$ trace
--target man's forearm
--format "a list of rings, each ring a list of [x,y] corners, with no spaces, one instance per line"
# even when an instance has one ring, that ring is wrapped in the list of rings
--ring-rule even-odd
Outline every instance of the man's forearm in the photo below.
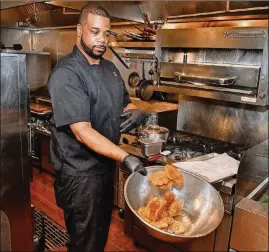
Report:
[[[124,158],[129,154],[123,150],[91,127],[90,123],[85,123],[82,126],[74,128],[74,126],[70,126],[78,141],[84,144],[89,148],[96,152],[97,153],[110,158],[114,160],[122,162]]]

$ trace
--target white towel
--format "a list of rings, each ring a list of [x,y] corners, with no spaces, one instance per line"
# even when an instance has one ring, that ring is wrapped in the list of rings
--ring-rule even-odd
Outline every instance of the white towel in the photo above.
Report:
[[[225,153],[221,154],[219,154],[216,156],[210,159],[203,161],[193,161],[181,162],[173,163],[173,165],[177,167],[190,172],[194,174],[196,174],[200,176],[209,182],[212,183],[234,175],[237,174],[238,169],[239,165],[239,161],[231,157]]]

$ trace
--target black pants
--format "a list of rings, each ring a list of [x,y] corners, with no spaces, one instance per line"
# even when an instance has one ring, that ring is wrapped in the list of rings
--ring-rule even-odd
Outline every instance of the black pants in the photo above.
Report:
[[[56,174],[54,186],[56,199],[58,206],[62,208],[64,212],[65,222],[67,230],[70,236],[71,245],[67,250],[71,252],[98,252],[104,251],[108,235],[113,205],[113,177],[112,172],[101,175],[80,177],[76,177],[65,174],[61,172],[57,172]]]

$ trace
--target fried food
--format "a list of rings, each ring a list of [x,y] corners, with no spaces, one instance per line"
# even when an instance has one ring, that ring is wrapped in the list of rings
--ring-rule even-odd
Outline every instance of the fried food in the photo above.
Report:
[[[172,180],[176,180],[179,176],[179,171],[172,165],[168,164],[166,165],[165,165],[164,169],[165,173],[168,178],[168,179]]]
[[[168,183],[163,185],[159,186],[160,189],[169,190],[171,189],[174,183],[172,182],[174,181],[168,181]]]
[[[177,168],[172,165],[167,164],[164,168],[164,171],[159,171],[148,175],[148,177],[152,184],[159,187],[161,189],[166,190],[170,190],[174,184],[177,184],[182,186],[184,181],[184,178],[182,174]]]
[[[138,209],[138,214],[142,217],[146,216],[145,215],[145,211],[146,207],[142,207]]]
[[[168,223],[160,221],[156,222],[153,222],[150,224],[157,228],[162,229],[167,229],[169,225],[168,224]]]
[[[174,220],[173,219],[169,217],[164,217],[166,218],[163,218],[160,220],[156,222],[153,222],[150,224],[158,228],[167,230],[169,226],[170,225],[174,223]]]
[[[174,179],[174,183],[179,185],[182,186],[183,186],[184,180],[184,178],[182,174],[180,172],[180,176],[175,180]]]
[[[177,234],[181,234],[187,231],[188,227],[188,226],[178,221],[174,221],[169,227],[169,230],[174,233]]]
[[[172,203],[175,199],[175,194],[172,192],[169,191],[164,194],[164,198],[168,203]]]
[[[180,199],[175,199],[177,200],[174,200],[171,204],[169,208],[169,211],[168,212],[170,217],[175,217],[179,215],[180,215],[181,212],[183,208],[184,204],[184,200]]]
[[[168,184],[169,181],[164,171],[158,171],[160,172],[156,172],[148,175],[149,180],[150,180],[153,185],[160,186]]]
[[[158,221],[165,210],[166,208],[167,202],[165,199],[156,197],[151,200],[150,201],[146,207],[144,216],[151,221],[155,221],[154,222]]]
[[[147,205],[138,209],[138,213],[141,218],[155,227],[159,229],[177,234],[181,234],[187,231],[191,225],[191,220],[187,215],[182,212],[184,205],[184,199],[176,199],[176,195],[170,191],[164,193],[163,197],[155,197],[150,200]],[[161,189],[170,190],[174,184],[184,185],[184,178],[182,174],[177,168],[172,165],[166,165],[163,171],[159,171],[148,175],[148,179],[150,180],[153,185],[157,186]]]
[[[138,209],[138,214],[146,221],[155,227],[165,231],[174,232],[172,233],[179,234],[183,233],[190,227],[191,223],[190,218],[184,213],[182,211],[184,204],[184,199],[177,199],[173,192],[167,191],[163,197],[155,197],[150,200],[146,206]]]
[[[142,207],[138,209],[138,213],[145,221],[150,222],[151,222],[147,217],[146,219],[145,213],[146,207]]]
[[[173,224],[173,223],[175,220],[174,219],[169,217],[164,217],[166,218],[162,218],[160,221],[160,222],[167,223],[169,225]]]
[[[168,179],[172,180],[175,183],[181,185],[183,184],[183,176],[181,172],[174,166],[169,164],[167,164],[166,166],[165,164],[164,170],[166,175]]]
[[[169,217],[169,215],[167,207],[166,208],[161,215],[160,218],[161,219],[168,217]]]

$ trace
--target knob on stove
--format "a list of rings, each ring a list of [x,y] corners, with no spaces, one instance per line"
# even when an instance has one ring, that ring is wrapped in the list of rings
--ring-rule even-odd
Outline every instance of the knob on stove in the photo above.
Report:
[[[118,213],[120,218],[123,219],[124,217],[124,209],[122,209],[120,208]]]

